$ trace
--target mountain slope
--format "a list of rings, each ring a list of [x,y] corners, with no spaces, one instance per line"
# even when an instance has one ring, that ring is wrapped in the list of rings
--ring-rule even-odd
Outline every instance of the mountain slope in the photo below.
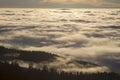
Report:
[[[109,71],[106,67],[98,65],[93,63],[82,61],[73,60],[73,59],[67,57],[59,56],[55,54],[47,53],[49,52],[37,51],[27,51],[12,49],[7,48],[0,46],[0,61],[3,62],[8,62],[10,64],[15,63],[16,65],[16,62],[19,66],[29,68],[27,67],[31,67],[39,69],[43,68],[43,66],[47,66],[49,68],[54,68],[58,70],[59,71],[74,72],[91,72],[89,73],[93,72],[91,73],[98,72],[105,72]]]

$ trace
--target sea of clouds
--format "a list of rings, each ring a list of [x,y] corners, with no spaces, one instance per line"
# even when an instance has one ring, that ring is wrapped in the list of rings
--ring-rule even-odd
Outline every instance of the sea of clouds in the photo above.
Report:
[[[0,9],[0,45],[12,48],[27,50],[39,50],[51,52],[57,54],[66,56],[75,59],[93,62],[107,67],[111,70],[114,71],[120,72],[120,68],[119,70],[120,64],[120,10],[118,9]]]

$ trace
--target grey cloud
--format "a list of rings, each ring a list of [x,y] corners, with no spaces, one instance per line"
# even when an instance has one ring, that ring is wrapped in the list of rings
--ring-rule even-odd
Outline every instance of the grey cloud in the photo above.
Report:
[[[81,1],[77,0],[77,3],[76,0],[75,1],[73,0],[68,2],[71,3],[75,3],[73,4],[65,4],[61,4],[61,0],[54,0],[55,1],[49,0],[0,0],[0,7],[22,7],[23,8],[28,7],[32,8],[30,7],[39,7],[44,8],[42,7],[47,8],[54,8],[58,7],[65,8],[71,8],[72,6],[72,8],[87,7],[120,7],[118,3],[116,3],[116,1],[111,2],[106,0],[105,1],[101,0],[94,0],[90,1],[84,0]],[[65,1],[67,0],[63,0],[63,2],[64,3],[64,1],[67,2]],[[57,3],[55,2],[57,1]]]
[[[39,0],[0,0],[0,7],[34,7],[38,5],[40,4],[38,4]],[[26,4],[27,4],[27,5],[26,6]]]
[[[104,54],[100,56],[99,56],[95,59],[97,59],[98,62],[99,60],[99,63],[105,66],[109,66],[107,67],[112,71],[114,71],[120,73],[120,69],[119,71],[120,65],[120,59],[119,61],[120,57],[120,52],[114,51],[115,52],[110,51],[112,52],[107,51],[109,52],[104,52]],[[114,55],[113,56],[113,54],[114,54]]]

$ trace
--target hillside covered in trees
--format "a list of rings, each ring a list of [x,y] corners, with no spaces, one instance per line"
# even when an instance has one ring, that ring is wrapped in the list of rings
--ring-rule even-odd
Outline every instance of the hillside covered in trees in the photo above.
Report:
[[[41,63],[45,61],[49,62],[53,62],[57,60],[56,58],[60,58],[60,56],[53,54],[41,51],[25,51],[13,49],[6,48],[1,46],[0,49],[0,80],[120,80],[120,75],[116,73],[112,72],[104,72],[90,73],[76,72],[72,72],[58,71],[57,68],[51,67],[50,69],[47,65],[43,65],[42,68],[43,69],[37,69],[30,65],[29,66],[28,68],[20,67],[18,63],[13,61],[14,62],[9,63],[9,61],[16,60],[21,60],[29,62],[32,62]],[[64,63],[68,66],[65,67],[69,68],[70,67],[67,65],[73,64],[75,64],[79,66],[77,67],[81,67],[77,64],[79,64],[86,68],[95,66],[95,67],[99,66],[99,65],[92,63],[81,61],[72,61],[74,62],[68,61],[70,62]]]
[[[47,61],[51,61],[55,59],[55,57],[56,57],[58,56],[50,53],[49,53],[41,51],[25,51],[13,49],[11,49],[0,46],[0,59],[3,60],[10,60],[17,59],[27,61],[38,62]]]

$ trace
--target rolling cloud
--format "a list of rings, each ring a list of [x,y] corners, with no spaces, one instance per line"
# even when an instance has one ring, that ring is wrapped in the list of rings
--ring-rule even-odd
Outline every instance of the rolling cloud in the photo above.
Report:
[[[0,45],[13,48],[28,50],[37,50],[46,51],[74,58],[83,60],[92,61],[101,65],[106,66],[111,70],[116,71],[120,73],[119,66],[120,68],[120,15],[120,10],[118,9],[66,9],[68,10],[60,9],[1,9],[0,12]]]

